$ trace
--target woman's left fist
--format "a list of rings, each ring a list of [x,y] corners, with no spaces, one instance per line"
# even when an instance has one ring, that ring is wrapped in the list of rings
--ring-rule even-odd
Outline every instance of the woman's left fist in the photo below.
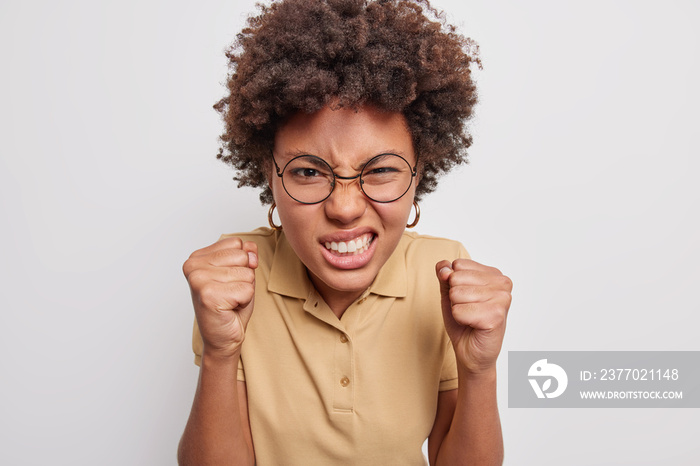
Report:
[[[511,301],[512,281],[495,268],[483,265],[468,259],[457,259],[451,263],[445,259],[436,264],[436,272],[440,285],[442,310],[446,330],[453,344],[458,364],[465,370],[472,374],[479,374],[495,368],[496,361],[501,348],[506,326],[506,320]]]

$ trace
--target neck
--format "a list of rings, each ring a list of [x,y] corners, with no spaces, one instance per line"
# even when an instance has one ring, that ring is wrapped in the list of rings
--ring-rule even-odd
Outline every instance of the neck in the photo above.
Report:
[[[334,289],[330,287],[311,273],[308,273],[310,279],[315,288],[338,319],[340,319],[349,306],[354,302],[362,295],[363,291],[342,291]]]

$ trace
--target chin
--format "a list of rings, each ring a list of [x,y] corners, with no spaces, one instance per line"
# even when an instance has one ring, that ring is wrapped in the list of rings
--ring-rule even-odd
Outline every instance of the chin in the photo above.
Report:
[[[341,271],[334,271],[330,274],[313,274],[329,288],[340,293],[360,293],[367,289],[372,283],[377,274],[371,274],[369,270],[345,270]]]

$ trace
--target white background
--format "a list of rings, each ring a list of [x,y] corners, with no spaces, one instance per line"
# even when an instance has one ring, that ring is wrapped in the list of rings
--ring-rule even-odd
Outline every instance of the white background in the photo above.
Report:
[[[266,212],[253,190],[236,190],[229,168],[215,159],[220,122],[211,105],[224,94],[225,50],[254,2],[121,1],[117,2],[4,0],[0,5],[0,332],[0,465],[171,465],[189,410],[197,375],[189,346],[193,313],[181,265],[191,251],[215,241],[222,232],[242,231],[266,224]],[[499,395],[508,465],[696,465],[700,454],[697,442],[698,409],[538,410],[507,408],[507,350],[699,350],[697,284],[700,279],[699,210],[700,42],[700,7],[693,1],[440,1],[449,18],[480,43],[485,70],[477,73],[481,100],[473,127],[475,138],[470,165],[445,178],[438,191],[424,200],[420,232],[462,240],[476,260],[501,268],[516,284],[501,363]]]

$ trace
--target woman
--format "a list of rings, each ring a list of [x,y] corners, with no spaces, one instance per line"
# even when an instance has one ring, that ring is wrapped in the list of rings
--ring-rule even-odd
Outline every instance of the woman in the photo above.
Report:
[[[503,451],[496,399],[496,361],[502,342],[512,283],[496,269],[471,261],[460,243],[405,232],[419,220],[418,197],[435,189],[437,177],[463,161],[471,140],[463,128],[477,99],[469,67],[478,61],[472,42],[425,15],[435,14],[427,1],[283,0],[265,8],[249,22],[228,54],[232,71],[228,79],[229,95],[216,105],[227,123],[220,158],[237,168],[239,184],[262,188],[261,201],[270,204],[270,228],[223,237],[216,243],[193,253],[182,267],[191,288],[196,317],[194,348],[201,373],[192,409],[178,452],[180,464],[382,464],[426,464],[420,448],[427,437],[430,464],[501,464]]]

